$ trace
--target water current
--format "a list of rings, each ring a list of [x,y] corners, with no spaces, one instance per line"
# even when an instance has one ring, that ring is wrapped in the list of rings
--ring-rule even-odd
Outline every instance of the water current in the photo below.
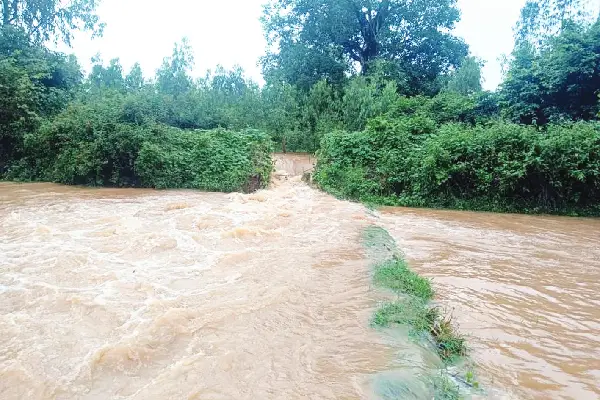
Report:
[[[433,279],[440,305],[452,311],[463,332],[467,334],[482,385],[499,388],[511,398],[597,399],[600,395],[600,223],[594,220],[401,209],[368,210],[358,204],[340,201],[307,186],[299,177],[314,164],[307,155],[277,156],[277,173],[270,189],[247,195],[177,191],[78,188],[47,184],[0,183],[0,399],[342,399],[377,398],[374,381],[383,370],[421,369],[429,363],[426,356],[402,363],[404,352],[419,352],[417,343],[384,335],[370,326],[371,314],[382,294],[371,286],[371,264],[362,246],[361,231],[373,223],[388,229],[417,271]]]

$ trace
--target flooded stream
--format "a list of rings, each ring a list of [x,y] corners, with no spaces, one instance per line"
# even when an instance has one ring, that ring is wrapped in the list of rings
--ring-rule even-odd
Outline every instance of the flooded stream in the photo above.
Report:
[[[413,268],[422,275],[433,279],[440,305],[452,314],[461,331],[467,334],[469,346],[484,386],[500,387],[514,399],[600,399],[600,220],[559,217],[549,217],[389,208],[381,211],[381,223],[397,241]]]
[[[498,387],[515,398],[600,399],[600,338],[600,221],[595,220],[392,209],[369,213],[362,205],[339,201],[304,184],[299,177],[313,166],[307,155],[278,156],[276,177],[271,189],[248,195],[168,191],[75,188],[49,184],[0,183],[0,399],[345,399],[374,398],[373,381],[377,373],[398,367],[399,346],[368,325],[380,295],[371,285],[370,265],[360,240],[363,228],[377,223],[390,231],[416,270],[434,280],[440,303],[453,311],[462,331],[467,333],[482,384]]]

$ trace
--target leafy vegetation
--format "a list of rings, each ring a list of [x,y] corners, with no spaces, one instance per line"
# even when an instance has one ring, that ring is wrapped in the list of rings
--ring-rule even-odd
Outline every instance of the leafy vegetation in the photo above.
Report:
[[[407,263],[400,254],[392,237],[384,230],[378,227],[368,227],[364,233],[364,241],[371,254],[371,258],[382,261],[375,265],[374,281],[377,286],[393,291],[398,296],[397,300],[382,304],[376,311],[373,317],[373,325],[380,327],[392,327],[396,325],[407,326],[414,337],[431,341],[438,355],[445,364],[451,364],[456,362],[467,355],[466,340],[458,331],[451,317],[447,316],[440,308],[431,304],[435,294],[430,281],[420,276],[410,269]],[[459,390],[457,385],[451,382],[449,378],[443,374],[431,381],[436,398],[458,398]],[[470,370],[466,372],[468,385],[475,387],[474,371]]]
[[[2,17],[0,22],[2,27],[17,27],[22,30],[38,44],[49,40],[61,40],[70,44],[75,28],[89,31],[96,35],[101,34],[104,27],[96,13],[96,9],[100,2],[99,0],[68,0],[64,1],[56,0],[2,0],[0,7]]]
[[[324,189],[342,197],[386,204],[464,208],[494,211],[519,211],[557,213],[576,213],[598,215],[600,194],[600,125],[596,122],[549,126],[545,131],[506,122],[491,122],[485,125],[472,126],[462,123],[449,123],[437,126],[433,121],[414,116],[397,119],[382,119],[374,121],[364,132],[335,132],[327,135],[322,143],[315,179]]]
[[[185,130],[152,121],[132,119],[129,99],[119,94],[114,95],[91,103],[75,103],[51,120],[47,121],[34,133],[25,135],[23,149],[25,156],[7,171],[7,177],[13,179],[38,179],[69,184],[147,187],[158,188],[194,188],[213,191],[250,191],[265,187],[269,181],[272,166],[270,158],[271,148],[270,137],[254,129],[235,132],[218,129],[209,131]]]
[[[193,78],[194,57],[187,40],[177,44],[153,77],[145,77],[139,64],[125,72],[118,59],[105,62],[98,56],[89,74],[85,77],[74,57],[48,50],[43,43],[50,39],[69,42],[77,28],[101,35],[103,26],[96,15],[97,1],[2,0],[0,35],[0,176],[12,179],[36,179],[99,185],[205,188],[209,190],[235,190],[264,185],[268,177],[265,152],[270,151],[267,136],[277,150],[319,152],[319,163],[315,179],[322,188],[338,196],[372,203],[503,211],[599,214],[599,167],[600,21],[595,21],[584,0],[528,0],[519,23],[515,51],[508,63],[504,82],[495,93],[481,90],[481,61],[469,55],[467,45],[451,33],[460,16],[455,0],[384,1],[272,0],[266,4],[262,21],[269,46],[263,62],[265,83],[262,87],[246,78],[242,69],[217,67],[199,79]]]
[[[400,0],[369,1],[305,0],[272,0],[267,4],[263,18],[267,40],[278,47],[264,59],[266,75],[273,79],[280,79],[307,89],[326,77],[330,82],[342,83],[345,72],[356,72],[355,63],[362,75],[384,67],[409,94],[436,92],[439,87],[438,78],[453,67],[459,66],[468,53],[467,45],[450,32],[461,16],[454,0],[440,0],[433,2],[429,0],[412,1]]]
[[[405,260],[401,259],[395,259],[384,263],[377,267],[374,278],[375,283],[401,293],[408,294],[424,301],[432,300],[434,293],[430,281],[422,277],[410,270]]]

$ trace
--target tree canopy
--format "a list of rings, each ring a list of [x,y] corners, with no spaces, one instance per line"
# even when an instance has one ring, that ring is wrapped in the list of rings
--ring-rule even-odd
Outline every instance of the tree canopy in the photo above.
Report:
[[[85,30],[97,35],[101,34],[104,27],[95,11],[101,0],[3,0],[0,5],[2,18],[0,22],[4,27],[9,25],[23,29],[33,41],[39,43],[50,40],[62,41],[69,45],[73,37],[73,32],[77,30]]]
[[[544,47],[540,50],[528,43],[521,44],[515,51],[506,78],[501,87],[501,94],[504,101],[505,114],[517,122],[544,125],[548,122],[566,120],[586,120],[595,119],[599,110],[598,103],[598,95],[600,91],[600,21],[590,26],[572,23],[566,24],[560,34],[549,39]]]
[[[589,6],[592,4],[592,0],[528,0],[521,11],[521,15],[516,28],[516,38],[518,43],[527,42],[537,44],[541,43],[544,39],[549,38],[559,33],[566,22],[580,22],[594,18],[593,11]]]
[[[275,71],[279,72],[279,77],[290,83],[312,83],[322,78],[339,78],[345,73],[368,73],[376,61],[382,60],[393,65],[397,75],[403,77],[411,91],[418,92],[429,85],[440,75],[458,66],[468,53],[466,44],[450,32],[460,17],[455,0],[272,0],[264,9],[263,23],[266,35],[271,48],[264,64],[267,77]]]

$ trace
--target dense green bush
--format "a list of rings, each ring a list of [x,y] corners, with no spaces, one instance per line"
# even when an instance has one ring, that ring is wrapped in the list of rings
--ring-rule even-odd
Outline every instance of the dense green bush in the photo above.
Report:
[[[218,129],[210,131],[181,131],[170,127],[167,132],[163,132],[159,140],[144,141],[135,164],[135,170],[140,179],[141,185],[159,188],[192,188],[213,191],[243,191],[248,192],[263,188],[268,184],[273,167],[271,159],[271,142],[267,135],[255,130],[235,132]]]
[[[600,214],[600,124],[593,122],[549,126],[546,132],[520,125],[501,122],[475,126],[453,123],[423,131],[414,128],[428,125],[423,121],[416,123],[413,118],[373,121],[365,131],[352,133],[344,132],[332,132],[323,138],[315,179],[324,189],[343,197],[387,204],[463,208],[499,211],[522,211],[555,213],[576,212],[584,214]]]
[[[270,140],[266,134],[252,130],[234,132],[221,129],[210,131],[184,130],[152,122],[133,123],[124,111],[129,109],[122,95],[116,94],[92,105],[74,104],[55,118],[43,124],[40,129],[25,136],[24,145],[24,157],[9,169],[7,178],[41,180],[71,184],[167,188],[193,188],[218,191],[254,190],[267,186],[272,168]]]
[[[12,159],[21,157],[24,135],[35,130],[43,119],[54,115],[62,110],[72,98],[74,89],[81,82],[81,74],[75,58],[51,51],[41,46],[33,44],[31,40],[22,30],[9,26],[0,26],[0,175]]]
[[[576,24],[571,21],[565,21],[558,35],[549,37],[542,47],[520,42],[515,50],[505,79],[501,87],[500,94],[504,116],[514,121],[529,124],[542,125],[564,121],[597,119],[597,115],[600,109],[597,95],[600,91],[600,18],[594,24]]]

